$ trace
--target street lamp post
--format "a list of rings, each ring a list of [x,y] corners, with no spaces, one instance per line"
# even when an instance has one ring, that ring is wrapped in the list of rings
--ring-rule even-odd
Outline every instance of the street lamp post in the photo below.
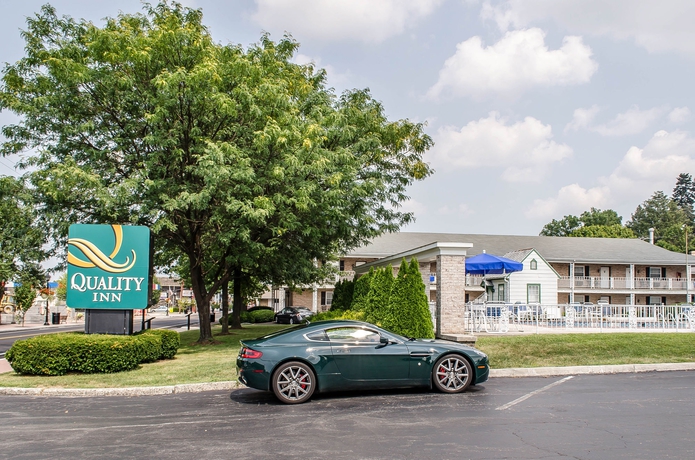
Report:
[[[682,227],[685,233],[685,267],[686,289],[686,303],[690,303],[689,285],[691,281],[689,261],[688,234],[688,225],[683,223]]]
[[[49,324],[48,318],[49,308],[49,296],[50,292],[48,286],[48,285],[50,281],[50,277],[46,276],[46,287],[47,293],[46,298],[45,319],[44,326],[48,326]]]

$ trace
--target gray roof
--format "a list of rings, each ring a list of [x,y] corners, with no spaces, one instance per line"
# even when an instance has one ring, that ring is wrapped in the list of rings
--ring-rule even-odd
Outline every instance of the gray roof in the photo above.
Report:
[[[519,250],[508,252],[503,255],[503,257],[519,262],[523,262],[528,255],[534,250],[532,249],[523,249]]]
[[[369,258],[374,257],[380,258],[399,253],[435,242],[449,242],[472,243],[473,247],[466,251],[469,256],[480,254],[485,250],[488,254],[501,255],[526,248],[534,248],[547,262],[615,263],[624,264],[631,263],[643,265],[655,264],[666,265],[685,265],[685,254],[670,251],[638,239],[592,238],[498,235],[409,232],[400,232],[383,235],[374,239],[372,243],[352,251],[348,256]],[[695,256],[690,261],[695,264]]]

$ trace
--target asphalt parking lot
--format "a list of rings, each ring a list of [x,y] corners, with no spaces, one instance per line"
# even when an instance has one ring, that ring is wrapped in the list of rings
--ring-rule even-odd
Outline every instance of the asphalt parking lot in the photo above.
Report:
[[[220,459],[224,458],[385,459],[437,458],[442,459],[531,459],[544,458],[613,459],[694,458],[695,372],[656,372],[651,373],[541,378],[496,378],[461,395],[446,395],[425,390],[409,390],[319,395],[306,405],[288,406],[279,404],[271,394],[245,389],[235,391],[159,396],[92,398],[0,396],[0,428],[4,434],[0,457],[16,459],[57,458],[117,458]]]

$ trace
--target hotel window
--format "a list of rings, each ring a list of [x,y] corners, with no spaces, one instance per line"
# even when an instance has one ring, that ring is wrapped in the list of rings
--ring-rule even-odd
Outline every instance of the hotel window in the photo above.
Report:
[[[577,277],[588,277],[589,275],[589,267],[587,266],[575,265],[574,270],[574,276]]]
[[[537,261],[534,259],[533,258],[530,262],[530,270],[537,270]]]
[[[339,263],[339,271],[345,271],[345,262],[344,260],[340,260]]]
[[[499,284],[497,287],[497,300],[500,301],[506,301],[505,292],[505,285],[503,284]]]
[[[648,267],[647,270],[647,277],[650,278],[666,278],[666,268],[664,267]]]
[[[540,303],[541,299],[541,288],[540,284],[527,284],[527,303]]]

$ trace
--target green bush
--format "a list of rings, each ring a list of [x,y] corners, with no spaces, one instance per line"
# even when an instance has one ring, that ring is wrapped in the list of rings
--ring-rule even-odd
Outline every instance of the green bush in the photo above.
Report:
[[[403,258],[397,277],[392,286],[389,302],[384,310],[380,326],[388,330],[407,337],[424,338],[434,338],[434,330],[428,302],[425,292],[425,286],[419,269],[419,265],[416,259],[411,259],[409,266]]]
[[[345,310],[328,310],[330,311],[318,313],[310,318],[310,322],[314,323],[313,322],[325,320],[333,320],[340,319],[351,320],[364,321],[365,313],[361,311]]]
[[[180,334],[175,331],[163,329],[151,329],[142,333],[142,335],[154,335],[161,338],[161,345],[160,353],[157,359],[172,359],[177,352],[180,345]]]
[[[372,267],[369,272],[363,275],[355,281],[353,292],[352,302],[350,308],[351,310],[360,311],[365,309],[367,301],[367,296],[369,292],[372,279],[374,275],[374,270]]]
[[[155,334],[142,334],[130,336],[72,333],[60,333],[43,335],[24,340],[16,341],[4,356],[17,373],[35,375],[62,375],[68,372],[95,373],[112,373],[135,369],[140,363],[154,361],[162,354],[163,342],[162,336]]]
[[[255,310],[251,312],[244,311],[240,312],[240,321],[243,323],[259,323],[270,322],[274,321],[274,317],[275,313],[273,310]],[[228,316],[228,324],[231,324],[232,317],[231,312]],[[220,318],[219,323],[222,324],[222,318]]]
[[[385,316],[391,293],[391,289],[394,282],[393,269],[390,264],[386,267],[375,270],[370,283],[370,289],[367,295],[364,311],[365,313],[365,321],[381,326],[382,321]]]

